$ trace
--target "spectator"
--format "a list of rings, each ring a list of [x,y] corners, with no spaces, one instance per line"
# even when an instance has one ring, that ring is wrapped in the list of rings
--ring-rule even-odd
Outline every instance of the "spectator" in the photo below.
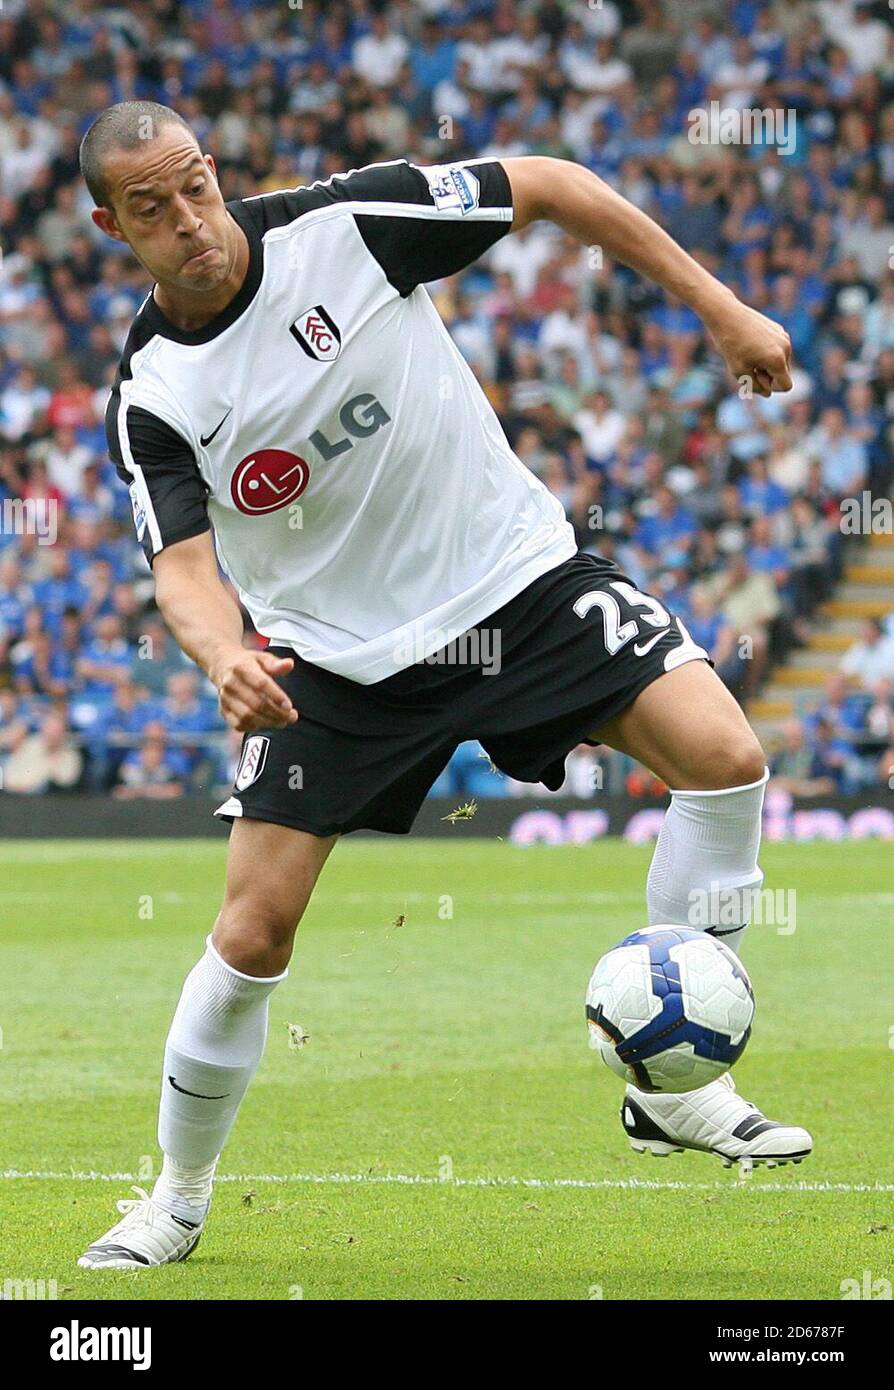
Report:
[[[840,664],[841,671],[857,685],[867,689],[880,680],[894,678],[894,637],[887,635],[880,619],[870,618],[863,623],[861,639],[845,653]]]
[[[770,478],[767,459],[761,455],[755,455],[748,463],[745,476],[739,485],[739,489],[743,510],[753,517],[770,516],[787,510],[790,504],[789,494],[779,483]]]
[[[804,726],[798,719],[791,719],[784,725],[782,746],[771,759],[771,788],[786,791],[794,796],[807,797],[833,794],[838,784],[838,767],[830,765],[829,759],[836,755],[829,753],[829,737],[828,726],[824,726],[820,742],[812,747]]]
[[[90,449],[78,442],[75,430],[71,425],[61,425],[54,429],[50,438],[39,445],[32,446],[31,457],[45,465],[49,482],[65,498],[76,495],[81,489],[85,470],[93,460]]]
[[[790,511],[784,519],[786,524],[783,533],[787,540],[791,574],[793,608],[796,613],[809,615],[821,600],[827,596],[832,582],[832,557],[830,549],[830,535],[827,522],[808,497],[801,495],[792,500]]]
[[[831,493],[838,498],[858,495],[865,483],[867,471],[867,453],[865,444],[847,428],[844,411],[838,407],[829,407],[822,411],[819,423],[805,442],[809,458],[819,461],[823,482]]]
[[[386,15],[379,12],[373,14],[370,33],[358,39],[352,49],[352,65],[357,72],[375,86],[386,87],[394,83],[400,70],[408,55],[408,44],[401,35],[390,31]]]
[[[3,782],[6,791],[32,794],[52,792],[64,792],[74,790],[80,778],[83,764],[82,756],[70,739],[63,716],[56,710],[47,713],[42,721],[38,732],[23,737],[6,761],[3,771]]]
[[[705,587],[710,597],[719,604],[721,613],[741,641],[740,649],[747,662],[743,687],[746,693],[751,694],[757,688],[769,657],[772,625],[783,609],[773,580],[769,572],[752,572],[745,554],[736,554],[726,571],[707,581]]]
[[[123,636],[121,621],[115,614],[109,614],[97,619],[94,628],[95,634],[86,644],[76,666],[83,694],[100,699],[111,699],[117,685],[128,679],[131,667],[132,654]]]
[[[21,367],[0,395],[0,422],[6,440],[27,442],[32,433],[39,434],[46,420],[51,397],[46,387],[40,385],[35,367],[27,365]]]
[[[178,778],[175,764],[169,755],[164,739],[154,735],[147,735],[140,748],[127,755],[121,764],[118,783],[112,790],[112,795],[119,799],[130,799],[141,798],[166,800],[181,796],[184,790],[182,782]]]
[[[576,413],[573,420],[575,428],[580,432],[587,457],[595,464],[606,464],[616,452],[626,427],[626,418],[620,411],[614,408],[607,393],[603,391],[595,391],[588,397],[584,408]]]

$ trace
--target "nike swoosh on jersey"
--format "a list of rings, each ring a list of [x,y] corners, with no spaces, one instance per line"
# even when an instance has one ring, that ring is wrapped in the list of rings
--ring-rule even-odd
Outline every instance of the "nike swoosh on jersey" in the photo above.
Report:
[[[232,411],[232,407],[230,407],[215,429],[208,436],[200,436],[200,442],[203,448],[211,443],[226,421]]]
[[[668,628],[664,628],[643,644],[638,643],[634,644],[634,651],[637,656],[641,656],[647,654],[667,632]]]

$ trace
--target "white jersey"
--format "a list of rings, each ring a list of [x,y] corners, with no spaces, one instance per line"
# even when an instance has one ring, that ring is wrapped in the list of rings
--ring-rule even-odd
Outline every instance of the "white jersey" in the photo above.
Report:
[[[576,552],[574,533],[559,502],[514,454],[491,406],[439,317],[423,284],[461,270],[508,231],[513,216],[509,180],[500,162],[488,160],[424,169],[402,160],[367,167],[314,185],[227,204],[249,241],[250,261],[244,284],[226,309],[203,329],[186,333],[168,321],[150,295],[133,323],[107,413],[108,444],[118,472],[130,488],[137,533],[149,562],[165,547],[213,528],[218,558],[260,633],[320,666],[362,684],[374,683],[433,653]]]

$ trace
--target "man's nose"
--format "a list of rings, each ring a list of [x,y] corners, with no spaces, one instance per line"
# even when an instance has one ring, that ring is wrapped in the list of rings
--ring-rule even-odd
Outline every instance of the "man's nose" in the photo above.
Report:
[[[187,200],[179,197],[174,204],[174,216],[177,230],[185,234],[193,235],[203,224],[202,219],[195,213]]]

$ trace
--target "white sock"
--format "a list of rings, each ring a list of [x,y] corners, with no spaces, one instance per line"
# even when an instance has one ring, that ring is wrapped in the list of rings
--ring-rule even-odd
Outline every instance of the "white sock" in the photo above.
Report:
[[[738,953],[764,876],[757,863],[761,832],[761,814],[768,769],[760,781],[741,787],[711,791],[671,791],[672,800],[657,842],[647,881],[647,911],[650,925],[669,924],[705,928]],[[647,1099],[653,1112],[666,1106],[671,1112],[680,1097],[649,1094]]]
[[[205,1214],[210,1203],[214,1175],[217,1164],[217,1158],[205,1166],[197,1168],[183,1167],[165,1153],[162,1170],[154,1186],[152,1194],[154,1201],[174,1214],[186,1217]]]
[[[226,964],[208,937],[205,954],[187,976],[166,1042],[157,1138],[166,1158],[157,1186],[158,1195],[176,1196],[190,1202],[205,1202],[209,1199],[214,1167],[235,1120],[238,1108],[263,1054],[267,1031],[269,994],[288,973],[266,978],[248,976]]]
[[[684,925],[708,930],[738,953],[751,913],[754,899],[764,879],[757,862],[761,831],[761,813],[768,770],[759,781],[746,786],[712,791],[671,791],[672,801],[659,835],[647,881],[647,911],[650,925],[667,924]]]

